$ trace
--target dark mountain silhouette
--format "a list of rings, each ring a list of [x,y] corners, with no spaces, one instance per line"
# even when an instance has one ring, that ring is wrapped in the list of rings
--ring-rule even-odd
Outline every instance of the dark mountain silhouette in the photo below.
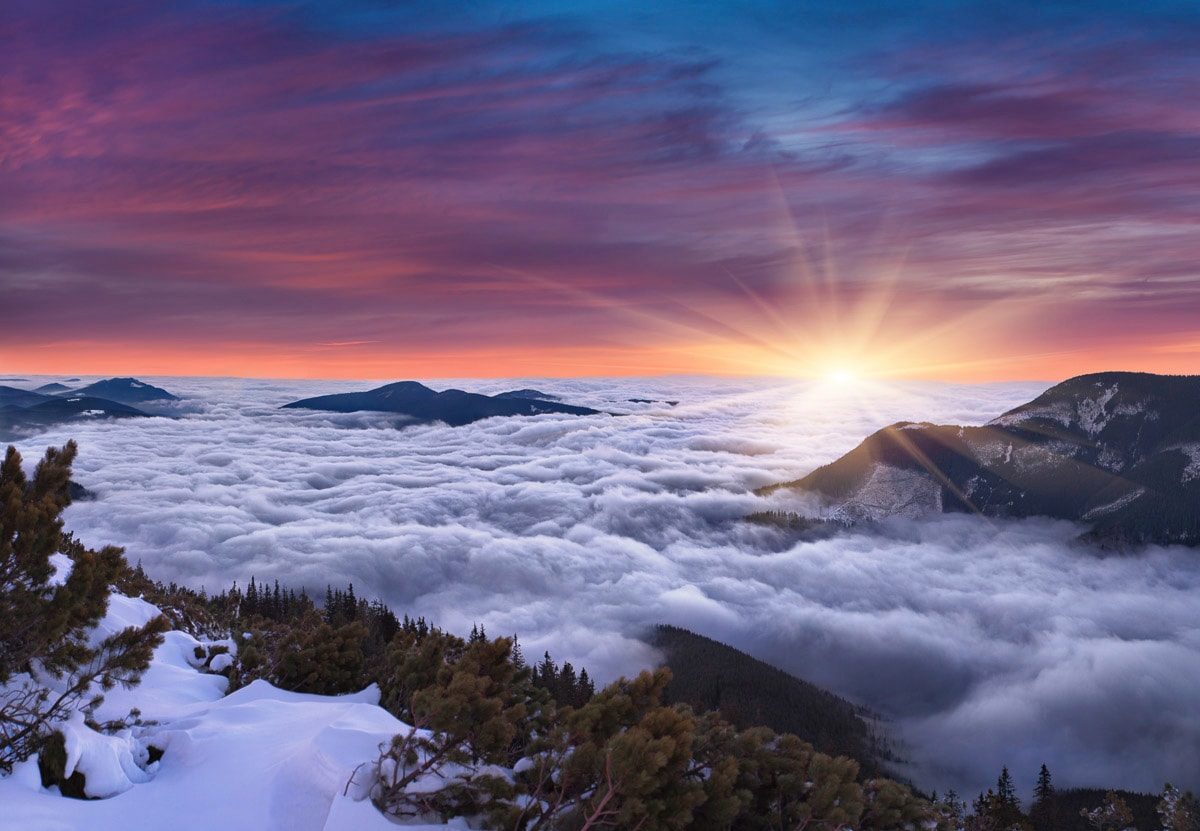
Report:
[[[801,479],[765,489],[789,488],[817,493],[826,499],[829,517],[847,522],[895,516],[919,516],[935,512],[972,512],[995,517],[1050,516],[1091,524],[1090,539],[1119,546],[1127,543],[1200,544],[1200,376],[1161,376],[1142,373],[1111,372],[1074,377],[979,428],[901,422],[878,431],[845,456]]]
[[[662,652],[673,677],[665,693],[670,702],[688,704],[697,712],[717,711],[739,729],[762,724],[778,732],[793,733],[824,753],[849,756],[859,761],[868,775],[877,770],[881,759],[888,755],[868,726],[869,713],[848,701],[727,645],[678,627],[658,625],[651,634],[648,642]]]
[[[65,392],[70,390],[71,388],[64,384],[56,382],[51,382],[36,388],[34,391],[40,393],[50,395],[56,394],[60,392]]]
[[[10,407],[21,408],[33,405],[49,399],[50,396],[37,392],[20,389],[8,386],[0,386],[0,409]]]
[[[437,392],[417,382],[407,381],[391,384],[368,391],[320,396],[286,404],[284,408],[299,408],[337,412],[376,411],[402,414],[421,422],[443,421],[451,426],[460,426],[494,416],[526,416],[550,413],[581,415],[598,414],[598,410],[539,399],[479,395],[454,389]]]
[[[99,419],[146,417],[147,413],[130,406],[109,400],[88,396],[73,396],[66,398],[42,396],[42,400],[27,406],[9,406],[0,408],[0,435],[13,431],[19,431],[65,423],[89,421]]]
[[[547,401],[562,401],[561,397],[539,391],[535,389],[520,389],[497,394],[491,397],[498,399],[529,399]]]
[[[178,397],[161,388],[128,377],[108,379],[62,394],[64,396],[90,396],[130,405],[179,400]]]
[[[151,414],[131,405],[135,403],[151,404],[179,399],[165,390],[130,378],[113,378],[76,390],[60,392],[61,384],[48,384],[35,391],[24,390],[0,385],[0,439],[61,423],[82,422],[101,419],[145,417]]]
[[[97,498],[97,494],[93,491],[71,479],[68,483],[69,492],[72,503],[87,501],[92,501]]]

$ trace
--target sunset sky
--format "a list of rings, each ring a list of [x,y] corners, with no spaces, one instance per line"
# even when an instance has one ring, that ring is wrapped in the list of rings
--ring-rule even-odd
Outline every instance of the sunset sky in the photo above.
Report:
[[[1200,4],[1185,2],[606,2],[186,2],[6,0],[0,20],[0,373],[228,375],[381,378],[626,375],[691,372],[820,376],[835,372],[957,380],[1056,379],[1109,368],[1195,374],[1200,364]]]

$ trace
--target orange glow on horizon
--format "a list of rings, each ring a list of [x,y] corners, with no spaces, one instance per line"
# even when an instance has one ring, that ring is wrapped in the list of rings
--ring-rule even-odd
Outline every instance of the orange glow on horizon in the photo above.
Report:
[[[656,347],[474,349],[450,353],[420,352],[373,342],[300,345],[249,343],[212,345],[184,344],[169,346],[139,343],[61,342],[18,350],[0,348],[0,373],[6,376],[31,375],[62,376],[87,375],[219,376],[312,379],[375,379],[647,376],[681,374],[728,376],[770,376],[830,379],[835,373],[859,380],[927,380],[968,383],[1028,380],[1056,381],[1085,373],[1114,370],[1142,371],[1166,374],[1196,374],[1200,365],[1200,342],[1167,340],[1142,344],[1114,343],[1050,353],[1007,354],[997,357],[978,355],[939,359],[902,344],[888,354],[831,357],[814,348],[792,358],[760,345],[716,340]]]
[[[301,344],[282,341],[188,342],[78,340],[22,344],[19,350],[0,347],[0,374],[216,376],[311,379],[377,379],[648,376],[675,374],[804,378],[841,381],[928,380],[967,383],[1028,380],[1056,381],[1091,372],[1121,370],[1193,375],[1200,366],[1200,343],[1193,332],[1160,334],[1148,339],[1107,332],[1083,338],[1060,324],[1058,307],[1044,295],[1002,294],[964,304],[949,277],[943,291],[905,291],[906,251],[895,252],[891,261],[877,260],[867,274],[840,265],[833,241],[803,234],[794,222],[778,182],[772,181],[777,203],[776,242],[779,249],[801,253],[775,264],[776,272],[753,283],[725,270],[728,283],[661,295],[647,293],[634,302],[604,280],[590,281],[489,264],[508,296],[537,297],[526,318],[466,317],[452,330],[437,333],[456,348],[442,351],[424,341],[420,324],[399,335],[379,334],[380,326],[347,322],[333,331],[346,335]],[[560,325],[558,310],[569,313],[579,324]],[[304,261],[330,258],[298,255]]]

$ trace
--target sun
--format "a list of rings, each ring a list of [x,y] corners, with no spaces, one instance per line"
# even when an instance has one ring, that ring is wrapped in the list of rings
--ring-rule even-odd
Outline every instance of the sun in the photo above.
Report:
[[[826,380],[837,385],[848,385],[853,383],[858,380],[859,376],[854,370],[843,366],[829,368],[825,373]]]

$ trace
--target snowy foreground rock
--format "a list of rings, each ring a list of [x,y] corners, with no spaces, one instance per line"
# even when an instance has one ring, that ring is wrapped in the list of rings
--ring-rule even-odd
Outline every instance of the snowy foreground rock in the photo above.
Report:
[[[42,789],[36,758],[18,765],[11,776],[0,778],[0,825],[1,829],[119,831],[134,829],[284,831],[365,831],[395,828],[350,781],[356,770],[377,760],[380,746],[410,728],[378,706],[378,688],[338,697],[289,693],[260,680],[225,697],[226,678],[197,669],[194,649],[202,643],[182,632],[169,632],[137,689],[111,691],[96,715],[98,721],[121,718],[136,706],[147,724],[105,736],[85,726],[80,713],[61,726],[67,748],[67,774],[77,769],[86,775],[88,794],[109,798],[83,800],[64,798],[55,787]],[[99,634],[146,622],[159,611],[145,601],[114,595]],[[151,746],[164,752],[158,761],[148,762]]]

